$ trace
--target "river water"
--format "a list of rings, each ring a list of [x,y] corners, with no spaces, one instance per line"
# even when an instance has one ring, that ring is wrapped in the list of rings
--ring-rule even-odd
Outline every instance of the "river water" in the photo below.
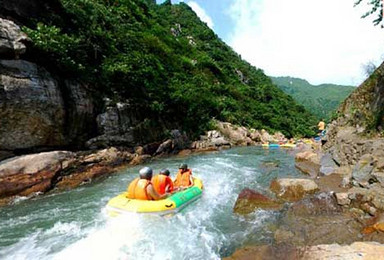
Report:
[[[105,206],[109,199],[125,190],[128,183],[136,177],[138,171],[143,165],[126,169],[109,177],[66,192],[53,193],[26,200],[20,197],[12,205],[0,208],[0,259],[152,259],[219,259],[232,253],[235,249],[248,244],[271,242],[273,235],[269,229],[278,219],[278,213],[268,211],[258,210],[244,217],[233,214],[233,208],[238,194],[243,188],[248,187],[269,194],[268,187],[271,180],[276,177],[290,176],[295,177],[299,175],[294,166],[293,156],[289,150],[272,149],[268,150],[257,147],[242,147],[213,153],[180,158],[175,157],[157,160],[145,165],[152,167],[156,173],[163,168],[169,168],[173,176],[179,164],[185,162],[193,170],[193,174],[203,180],[204,188],[202,197],[175,215],[165,217],[134,214],[111,219],[106,213]],[[278,167],[270,166],[270,162],[277,163]]]

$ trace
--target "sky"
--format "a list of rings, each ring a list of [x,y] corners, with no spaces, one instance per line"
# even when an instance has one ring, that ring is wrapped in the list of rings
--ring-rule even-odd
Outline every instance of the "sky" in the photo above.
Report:
[[[353,6],[355,0],[208,0],[172,0],[173,5],[183,1],[189,5],[202,20],[225,42],[250,63],[256,67],[263,69],[268,76],[291,76],[308,80],[312,84],[331,83],[345,85],[360,85],[366,78],[364,66],[369,63],[374,63],[377,67],[384,59],[384,29],[373,25],[370,18],[362,19],[360,18],[370,7],[363,4],[357,8]],[[159,4],[163,0],[157,0]]]

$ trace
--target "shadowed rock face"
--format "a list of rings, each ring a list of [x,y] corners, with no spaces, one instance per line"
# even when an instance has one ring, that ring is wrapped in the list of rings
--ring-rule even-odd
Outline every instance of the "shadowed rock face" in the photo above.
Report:
[[[53,78],[49,72],[33,63],[22,60],[0,60],[0,150],[26,150],[38,147],[45,148],[66,146],[71,144],[84,142],[92,131],[93,111],[93,106],[92,101],[87,92],[81,84],[67,81],[63,82],[61,87],[57,80]],[[64,94],[67,98],[66,102],[64,99]]]
[[[63,132],[65,117],[64,102],[58,84],[45,69],[39,67],[35,64],[21,60],[0,60],[0,150],[5,150],[26,149],[37,146],[58,146],[66,144]]]
[[[17,21],[19,23],[27,25],[32,25],[31,20],[34,19],[44,20],[47,19],[59,21],[63,22],[59,16],[63,16],[63,9],[61,4],[59,0],[0,0],[0,17]]]

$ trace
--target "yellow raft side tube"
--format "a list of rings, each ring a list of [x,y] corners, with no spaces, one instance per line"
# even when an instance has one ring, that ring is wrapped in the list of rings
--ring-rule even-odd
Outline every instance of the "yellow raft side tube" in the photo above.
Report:
[[[121,213],[127,212],[150,213],[173,211],[178,207],[177,202],[171,198],[175,195],[172,195],[167,198],[162,200],[152,201],[145,200],[127,199],[127,192],[123,192],[109,201],[107,205],[107,210],[111,216],[115,216]],[[202,181],[199,179],[194,177],[194,185],[191,187],[183,191],[176,193],[182,195],[182,194],[197,188],[200,190],[200,196],[203,186]],[[193,197],[187,201],[178,206],[185,206],[184,204],[190,200],[193,201],[195,197]]]

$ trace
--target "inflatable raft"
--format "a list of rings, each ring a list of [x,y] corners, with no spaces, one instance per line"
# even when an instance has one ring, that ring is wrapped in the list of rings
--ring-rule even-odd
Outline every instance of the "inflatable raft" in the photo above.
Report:
[[[127,198],[127,192],[122,193],[109,201],[106,208],[110,216],[116,216],[122,213],[134,212],[135,213],[150,213],[160,215],[166,215],[172,213],[176,213],[189,204],[199,198],[202,194],[203,185],[201,180],[197,178],[194,178],[194,185],[191,187],[179,192],[175,193],[167,198],[162,200],[153,201],[130,199]]]

